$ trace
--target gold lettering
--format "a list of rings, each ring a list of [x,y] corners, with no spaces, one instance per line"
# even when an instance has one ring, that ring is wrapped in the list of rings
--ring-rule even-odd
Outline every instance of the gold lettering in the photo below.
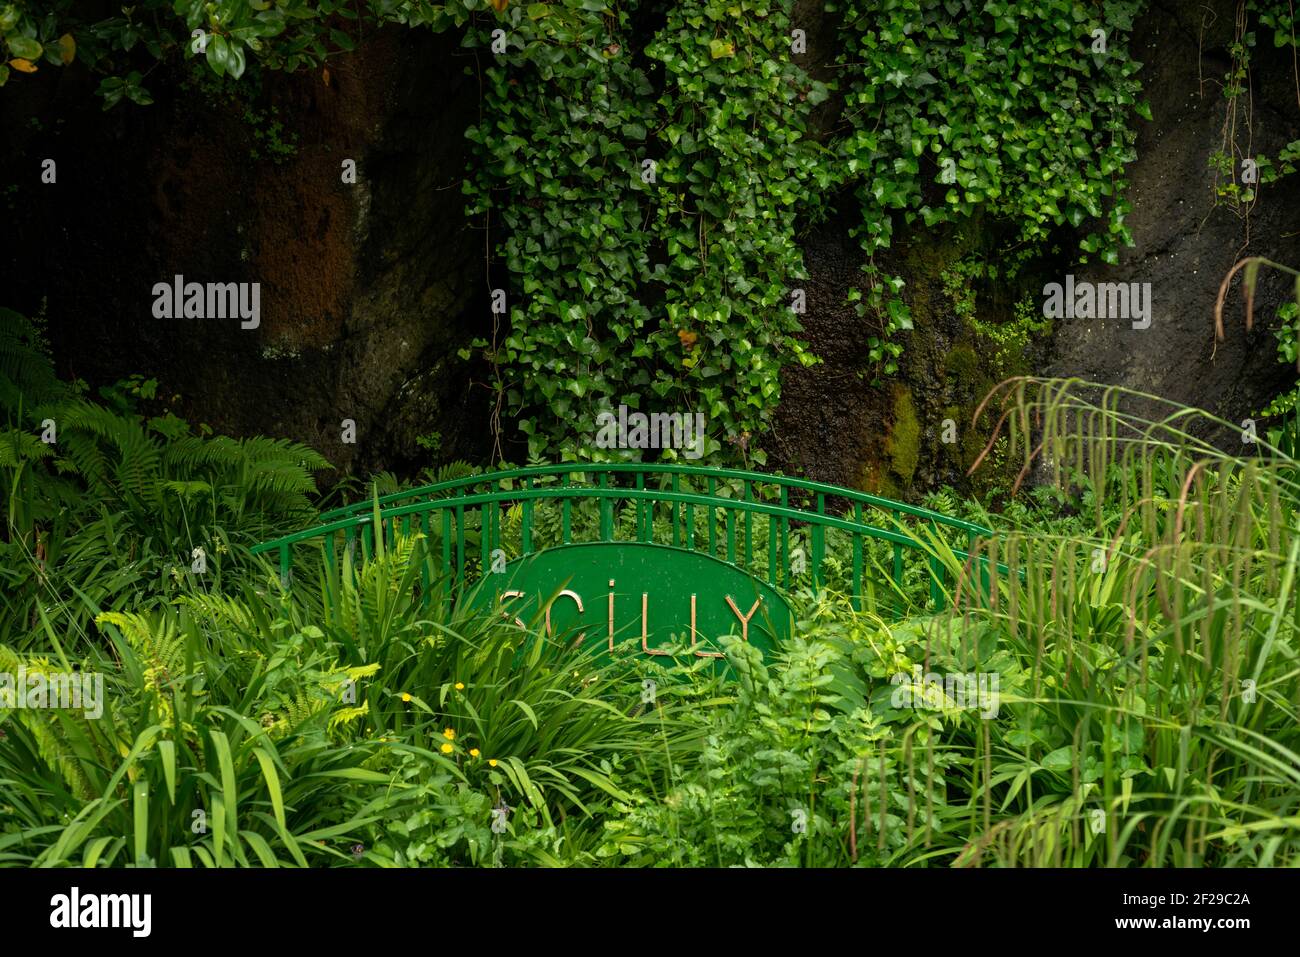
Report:
[[[545,612],[545,621],[546,633],[549,638],[554,636],[551,618],[551,609],[555,601],[563,597],[569,597],[574,601],[580,614],[585,611],[580,595],[570,589],[563,589],[547,606]],[[575,646],[580,644],[585,638],[585,631],[572,642]]]
[[[759,606],[762,600],[762,595],[758,597],[747,615],[741,615],[740,611],[730,595],[726,595],[726,600],[732,611],[742,623],[742,640],[748,641],[748,625]]]
[[[503,602],[509,598],[524,597],[525,592],[516,590],[509,590],[501,593],[501,601]],[[526,630],[527,626],[520,618],[515,617],[514,622],[522,629]],[[503,619],[509,620],[510,616],[508,612],[503,612]]]
[[[697,618],[696,614],[697,596],[693,593],[691,596],[691,612],[690,631],[691,641],[693,645],[697,642],[696,622]],[[725,657],[722,653],[714,652],[707,652],[696,649],[695,655],[701,657],[720,658]]]
[[[643,592],[642,597],[642,649],[647,654],[655,656],[665,656],[670,653],[665,651],[650,649],[647,644],[648,632],[648,594]]]
[[[614,650],[614,594],[613,589],[616,581],[610,578],[609,583],[610,593],[608,597],[608,650],[612,653]]]

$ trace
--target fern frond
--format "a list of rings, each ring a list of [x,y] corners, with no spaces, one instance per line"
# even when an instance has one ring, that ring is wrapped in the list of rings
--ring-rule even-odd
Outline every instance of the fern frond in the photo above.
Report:
[[[15,311],[0,307],[0,409],[14,412],[20,405],[28,407],[60,399],[66,395],[67,387],[57,377],[45,343],[35,324]]]
[[[101,612],[95,619],[97,625],[114,624],[145,665],[146,686],[156,691],[160,690],[165,682],[181,676],[184,664],[184,637],[177,629],[173,620],[168,617],[161,618],[156,625],[146,616],[135,612]]]
[[[160,507],[162,503],[158,480],[161,469],[161,458],[157,444],[150,438],[137,420],[119,415],[106,408],[80,399],[67,403],[62,412],[61,430],[77,430],[91,434],[103,442],[115,447],[119,456],[114,470],[121,492],[131,495],[149,506]]]
[[[19,429],[8,429],[0,432],[0,467],[15,467],[24,462],[36,461],[53,455],[53,449],[37,436]]]
[[[9,711],[2,706],[16,702],[0,701],[0,725],[11,715],[28,734],[38,753],[48,767],[56,772],[75,796],[86,802],[97,796],[82,764],[82,756],[77,753],[60,724],[60,716],[69,720],[87,720],[82,716],[71,714],[61,716],[56,713],[19,708]],[[13,675],[24,669],[29,674],[49,675],[39,661],[22,659],[8,647],[0,645],[0,671]],[[19,694],[25,689],[17,689]]]
[[[180,604],[193,610],[199,617],[220,628],[225,627],[246,634],[256,633],[258,627],[255,617],[247,606],[235,598],[215,593],[193,593],[180,596],[175,600]]]

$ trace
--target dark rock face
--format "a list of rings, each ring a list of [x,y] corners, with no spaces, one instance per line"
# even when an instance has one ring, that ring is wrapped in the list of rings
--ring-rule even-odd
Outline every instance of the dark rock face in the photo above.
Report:
[[[488,274],[488,250],[498,239],[464,217],[465,128],[478,118],[478,88],[457,34],[386,28],[321,73],[264,76],[262,89],[238,101],[178,76],[150,78],[157,104],[102,112],[84,71],[57,71],[3,91],[0,122],[13,139],[0,158],[7,222],[0,245],[5,287],[0,303],[45,318],[62,369],[100,386],[140,371],[156,378],[178,414],[234,435],[269,434],[315,445],[345,472],[406,471],[455,457],[485,462],[492,453],[487,370],[456,355],[475,336],[491,337],[489,290],[507,277]],[[868,358],[870,327],[845,298],[862,281],[860,252],[849,231],[859,214],[852,196],[839,197],[835,216],[808,229],[805,334],[823,363],[787,369],[773,432],[763,440],[772,466],[822,480],[907,496],[942,483],[960,484],[988,437],[970,419],[981,399],[1007,373],[1041,372],[1125,385],[1205,407],[1236,423],[1257,411],[1295,376],[1275,360],[1272,331],[1290,279],[1261,272],[1254,333],[1245,333],[1240,289],[1229,297],[1226,343],[1213,342],[1212,307],[1220,281],[1240,256],[1254,254],[1300,265],[1300,174],[1264,188],[1248,219],[1215,200],[1209,155],[1222,144],[1226,103],[1216,82],[1228,70],[1234,3],[1213,0],[1212,9],[1156,2],[1139,24],[1135,41],[1155,122],[1141,124],[1137,161],[1127,169],[1135,246],[1116,267],[1071,267],[1077,238],[1064,230],[1056,250],[1009,282],[991,276],[970,282],[977,318],[986,323],[1008,322],[1027,297],[1041,305],[1044,281],[1150,282],[1153,302],[1151,328],[1135,330],[1128,321],[1065,319],[1011,362],[993,356],[955,300],[943,274],[962,259],[996,261],[1007,225],[979,220],[936,233],[899,225],[882,270],[902,276],[915,323],[896,379],[876,386]],[[177,274],[198,282],[261,282],[261,327],[243,331],[236,320],[154,319],[151,288]],[[1300,133],[1291,61],[1262,38],[1254,54],[1253,151],[1271,156]],[[795,19],[808,30],[810,73],[826,80],[836,53],[834,20],[812,0],[800,0]],[[841,102],[833,95],[813,116],[813,134],[824,139],[836,130]],[[41,159],[58,161],[57,185],[40,184]],[[357,163],[356,185],[341,182],[342,162]],[[356,423],[356,444],[341,441],[346,419]],[[659,5],[647,5],[642,14],[653,25]]]
[[[311,75],[271,75],[251,104],[162,77],[150,84],[159,101],[146,109],[123,106],[102,114],[89,86],[74,75],[4,98],[0,122],[25,134],[3,160],[5,179],[21,185],[11,203],[17,223],[4,252],[7,303],[32,315],[44,311],[56,356],[66,370],[98,386],[138,372],[156,376],[178,415],[234,435],[260,433],[310,443],[346,471],[428,464],[433,458],[480,457],[487,449],[485,391],[471,389],[472,367],[455,355],[488,315],[482,235],[465,220],[460,185],[467,158],[463,132],[474,117],[475,95],[454,37],[387,29],[352,54]],[[261,325],[245,331],[235,320],[154,318],[152,287],[178,274],[197,282],[260,282]],[[40,185],[40,160],[57,160],[57,184]],[[356,184],[343,183],[343,160],[356,162]],[[343,421],[355,422],[356,444],[343,443]],[[278,163],[271,144],[287,144]],[[31,115],[42,117],[40,129],[25,124]]]
[[[1176,3],[1156,3],[1137,26],[1134,49],[1145,64],[1142,75],[1154,122],[1140,122],[1137,161],[1129,167],[1130,224],[1136,245],[1122,254],[1119,266],[1075,269],[1077,280],[1151,283],[1151,328],[1137,329],[1126,321],[1075,319],[1058,323],[1048,372],[1119,384],[1206,409],[1236,424],[1257,412],[1294,379],[1294,372],[1277,362],[1273,332],[1279,306],[1294,294],[1291,277],[1265,269],[1260,272],[1253,332],[1246,333],[1241,273],[1233,282],[1224,310],[1226,341],[1215,345],[1212,309],[1222,281],[1240,258],[1259,255],[1292,266],[1300,266],[1300,174],[1263,187],[1248,217],[1215,200],[1214,179],[1208,160],[1223,142],[1228,103],[1221,93],[1221,80],[1231,67],[1227,49],[1233,38],[1233,4],[1215,3],[1212,9]],[[1252,59],[1252,133],[1238,137],[1254,154],[1275,157],[1286,143],[1300,138],[1300,103],[1291,55],[1275,49],[1262,29]]]
[[[1200,6],[1155,2],[1136,26],[1133,48],[1145,63],[1141,75],[1154,122],[1139,121],[1138,157],[1126,170],[1135,248],[1122,252],[1119,266],[1072,266],[1078,237],[1063,229],[1052,253],[1032,264],[1013,281],[980,280],[971,284],[978,319],[988,324],[1012,321],[1015,305],[1030,299],[1041,310],[1044,284],[1054,282],[1150,283],[1152,306],[1150,328],[1136,329],[1128,319],[1062,319],[1054,322],[1049,338],[1033,340],[1015,362],[999,361],[958,311],[941,275],[967,255],[996,264],[1000,224],[980,220],[941,232],[896,226],[894,249],[879,264],[903,278],[916,329],[905,340],[899,376],[883,387],[873,385],[867,362],[869,330],[844,297],[861,279],[856,244],[847,236],[856,205],[851,195],[839,199],[840,215],[814,230],[805,247],[809,294],[804,333],[824,364],[785,370],[771,464],[816,478],[904,496],[945,483],[960,484],[988,441],[989,416],[974,424],[971,415],[991,389],[1008,374],[1035,373],[1115,384],[1209,410],[1235,424],[1256,413],[1295,379],[1295,372],[1276,361],[1277,308],[1294,295],[1291,277],[1264,269],[1259,273],[1254,332],[1246,333],[1240,273],[1234,281],[1224,310],[1226,341],[1214,342],[1213,307],[1221,282],[1241,257],[1257,255],[1300,267],[1300,174],[1264,187],[1248,218],[1216,198],[1209,156],[1223,145],[1227,105],[1219,81],[1229,69],[1235,4],[1218,1]],[[1253,54],[1253,154],[1275,157],[1284,145],[1300,137],[1300,108],[1292,59],[1262,35]],[[1213,439],[1240,449],[1237,431],[1222,429]],[[954,442],[941,440],[947,419],[957,426]],[[997,482],[996,455],[980,473]]]

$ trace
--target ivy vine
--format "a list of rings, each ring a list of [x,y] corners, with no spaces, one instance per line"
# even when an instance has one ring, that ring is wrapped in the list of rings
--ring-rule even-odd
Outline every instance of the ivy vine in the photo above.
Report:
[[[495,209],[507,234],[500,247],[511,276],[518,278],[503,339],[481,343],[493,362],[507,422],[517,420],[535,456],[545,451],[565,459],[638,456],[639,450],[601,449],[595,443],[598,416],[621,405],[639,411],[705,413],[712,450],[728,439],[762,462],[762,449],[748,448],[750,436],[765,431],[779,396],[779,370],[788,361],[814,361],[796,337],[799,322],[791,307],[791,283],[806,276],[794,231],[801,196],[831,181],[819,147],[802,138],[808,110],[827,93],[790,61],[789,1],[774,8],[762,0],[687,0],[669,9],[666,22],[637,58],[628,24],[631,5],[605,15],[590,1],[563,15],[512,7],[499,20],[506,30],[505,55],[486,55],[483,121],[468,132],[478,151],[468,187],[473,217]],[[471,35],[476,48],[491,50],[493,23]]]
[[[1141,0],[837,0],[826,7],[838,20],[834,84],[811,79],[790,18],[794,0],[687,0],[641,7],[639,0],[454,0],[143,0],[106,21],[80,23],[70,0],[52,0],[43,11],[0,0],[0,53],[19,72],[80,60],[103,73],[106,103],[149,100],[137,62],[141,48],[154,58],[202,56],[216,74],[239,78],[248,63],[284,71],[312,67],[355,46],[373,24],[463,30],[482,82],[481,119],[467,131],[475,159],[465,183],[468,214],[487,230],[487,270],[505,290],[505,310],[493,314],[493,332],[476,342],[493,368],[497,435],[521,431],[532,455],[564,459],[641,456],[638,450],[601,448],[594,442],[599,414],[625,404],[633,411],[705,414],[709,450],[763,462],[759,437],[770,430],[785,367],[816,362],[800,336],[797,289],[807,279],[797,231],[846,198],[856,204],[865,282],[853,293],[879,377],[895,373],[912,322],[902,281],[877,263],[899,229],[955,222],[982,210],[1017,223],[1020,251],[1045,243],[1059,227],[1097,224],[1081,241],[1080,254],[1113,263],[1129,236],[1122,169],[1135,157],[1132,115],[1146,115],[1127,39]],[[811,110],[834,93],[843,104],[827,131],[809,130]],[[196,29],[208,37],[201,51],[189,39]]]
[[[1104,227],[1083,237],[1081,250],[1114,264],[1121,246],[1133,244],[1125,219],[1123,166],[1136,158],[1131,113],[1150,118],[1149,108],[1137,102],[1139,64],[1127,52],[1127,36],[1140,3],[1127,0],[1092,5],[1070,0],[1028,0],[1002,3],[995,0],[849,0],[841,5],[848,132],[839,143],[839,159],[862,210],[855,232],[864,250],[867,285],[858,312],[880,320],[870,356],[892,374],[902,350],[896,334],[912,327],[899,276],[883,276],[876,265],[876,254],[890,246],[896,218],[930,227],[970,217],[979,207],[1019,224],[1019,243],[1032,246],[1046,240],[1054,227],[1099,219]]]

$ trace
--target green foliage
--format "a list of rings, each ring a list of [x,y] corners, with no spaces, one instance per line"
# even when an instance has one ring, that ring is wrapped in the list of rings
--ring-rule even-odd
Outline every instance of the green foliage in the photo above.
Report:
[[[842,2],[846,113],[854,129],[836,145],[837,159],[860,205],[863,219],[854,229],[866,256],[867,291],[858,312],[875,316],[879,331],[871,341],[873,359],[884,360],[884,373],[893,372],[902,347],[894,339],[912,324],[901,298],[902,279],[880,274],[875,255],[891,245],[896,217],[928,226],[964,220],[982,207],[1019,225],[1018,243],[1042,243],[1054,228],[1102,218],[1106,228],[1081,239],[1081,250],[1114,264],[1120,246],[1133,244],[1125,219],[1123,166],[1135,159],[1131,114],[1150,115],[1137,100],[1139,63],[1128,54],[1127,37],[1140,2],[1105,2],[1099,10],[1078,0],[984,3],[973,0],[908,0],[896,3]],[[1104,28],[1105,51],[1098,50],[1094,30]]]
[[[287,71],[317,66],[333,52],[346,51],[369,22],[465,29],[465,45],[481,52],[482,119],[467,131],[477,162],[465,181],[468,215],[480,218],[509,277],[505,311],[494,314],[492,334],[475,341],[494,370],[496,434],[517,426],[533,456],[545,448],[563,459],[641,455],[596,447],[597,416],[622,404],[643,411],[702,412],[708,421],[706,451],[765,461],[759,437],[770,431],[783,367],[817,361],[798,337],[797,291],[805,279],[799,230],[826,217],[838,194],[856,197],[866,280],[849,298],[867,322],[865,336],[876,381],[896,373],[911,315],[901,278],[880,272],[875,257],[890,245],[895,225],[955,223],[983,209],[1017,224],[1021,248],[1043,241],[1057,227],[1101,220],[1105,228],[1082,238],[1081,249],[1111,263],[1128,236],[1122,169],[1134,157],[1131,113],[1143,114],[1126,39],[1139,0],[1108,0],[1097,8],[1078,0],[978,3],[973,0],[855,0],[843,6],[836,48],[842,52],[835,86],[809,78],[792,49],[791,0],[680,0],[652,36],[632,29],[637,3],[611,6],[600,0],[540,4],[285,0],[272,4],[145,1],[93,26],[81,23],[66,1],[42,21],[20,15],[18,28],[44,37],[60,24],[73,30],[91,67],[109,72],[100,89],[107,102],[149,100],[129,55],[138,43],[155,59],[202,56],[217,77],[240,78],[249,62]],[[275,118],[252,116],[258,151],[278,159],[292,151]],[[843,95],[842,117],[830,133],[813,138],[809,116],[835,92]],[[1104,52],[1092,35],[1105,25]]]
[[[239,597],[194,591],[157,613],[104,613],[97,619],[107,644],[85,643],[79,670],[106,675],[106,713],[94,719],[75,711],[0,710],[0,772],[10,784],[0,802],[0,862],[51,865],[260,866],[342,864],[547,864],[573,852],[565,836],[613,799],[629,800],[619,781],[632,766],[648,781],[660,774],[659,744],[667,730],[685,748],[674,717],[638,715],[632,705],[636,686],[534,632],[411,600],[423,556],[417,539],[405,538],[357,571],[346,559],[329,581],[302,583],[289,603],[266,575]],[[0,645],[0,671],[67,670],[70,660],[22,659]],[[509,808],[503,830],[491,830],[491,808]]]
[[[844,839],[846,821],[855,814],[875,840],[874,824],[883,824],[891,833],[888,843],[897,846],[906,798],[897,755],[884,755],[883,745],[892,735],[882,720],[871,713],[851,640],[820,626],[814,639],[796,639],[777,660],[765,665],[756,650],[731,639],[726,645],[730,660],[740,674],[726,710],[694,710],[687,715],[703,727],[704,748],[679,764],[672,788],[663,796],[640,795],[636,801],[617,805],[621,817],[605,822],[606,836],[597,854],[611,864],[693,866],[850,865],[851,851]],[[856,786],[868,780],[882,785],[889,797],[873,818],[858,802]],[[884,863],[891,848],[864,847],[863,862]],[[703,697],[704,688],[691,688],[693,696]]]
[[[1280,306],[1277,316],[1280,324],[1274,331],[1278,362],[1300,369],[1300,340],[1296,337],[1300,331],[1300,271],[1285,265],[1260,258],[1244,260],[1243,284],[1247,297],[1248,326],[1252,319],[1253,303],[1260,268],[1264,266],[1294,278],[1294,296]],[[1274,420],[1267,432],[1268,445],[1292,458],[1300,454],[1300,382],[1279,395],[1255,415]]]
[[[283,439],[204,437],[168,411],[148,416],[139,406],[155,402],[156,383],[136,378],[104,390],[100,403],[87,398],[83,384],[65,384],[56,378],[37,326],[10,310],[0,310],[0,583],[0,641],[26,642],[47,614],[44,627],[82,635],[97,611],[199,585],[220,586],[225,558],[273,534],[294,529],[316,514],[314,471],[329,465],[317,452]]]
[[[1216,202],[1223,200],[1238,215],[1248,217],[1259,196],[1259,187],[1294,173],[1300,156],[1300,139],[1290,142],[1280,150],[1276,161],[1264,154],[1250,152],[1253,127],[1251,121],[1252,101],[1251,68],[1259,27],[1271,29],[1272,45],[1278,48],[1300,46],[1300,28],[1294,4],[1289,0],[1248,0],[1239,12],[1234,25],[1233,39],[1228,48],[1231,63],[1220,87],[1227,106],[1221,143],[1209,154],[1208,164],[1213,173]],[[1253,175],[1247,175],[1247,162],[1254,162]],[[1245,145],[1238,141],[1241,134],[1245,135]]]
[[[826,93],[790,63],[788,3],[776,9],[744,3],[679,3],[643,52],[661,78],[657,92],[633,50],[626,7],[609,22],[595,11],[576,18],[509,10],[510,55],[485,70],[487,115],[468,135],[478,148],[479,167],[468,184],[471,216],[496,209],[509,232],[501,247],[521,300],[512,300],[509,332],[487,346],[506,408],[530,439],[530,455],[551,447],[567,459],[638,453],[595,448],[596,416],[617,407],[703,411],[709,423],[710,445],[764,431],[779,395],[778,370],[786,360],[812,361],[792,335],[799,329],[790,305],[790,286],[805,273],[794,237],[795,199],[828,180],[816,162],[817,150],[801,138],[810,101]],[[486,28],[470,36],[476,46],[489,42]]]
[[[1294,460],[1278,449],[1274,459],[1237,458],[1193,436],[1232,424],[1147,396],[1062,382],[1024,381],[1006,389],[1013,449],[1054,462],[1052,488],[1068,518],[1030,521],[998,546],[998,555],[1013,570],[991,584],[999,600],[985,602],[976,591],[948,623],[947,631],[968,647],[971,628],[992,628],[999,648],[1020,660],[1032,683],[1008,699],[1012,719],[990,725],[992,771],[972,784],[986,818],[1005,816],[964,849],[959,859],[972,864],[1087,864],[1165,866],[1267,866],[1295,860],[1300,841],[1295,822],[1295,638],[1295,576],[1300,549],[1294,518],[1300,499]],[[1124,407],[1145,401],[1149,418],[1124,413]]]
[[[791,295],[804,277],[794,213],[812,222],[827,212],[826,194],[851,188],[861,205],[867,286],[849,296],[873,323],[867,342],[879,376],[896,373],[902,348],[897,336],[913,326],[900,278],[880,275],[873,257],[889,245],[895,216],[932,225],[965,219],[982,207],[1021,225],[1017,242],[1040,243],[1056,227],[1104,217],[1107,230],[1082,238],[1082,249],[1114,263],[1118,245],[1131,242],[1124,220],[1122,167],[1132,160],[1137,69],[1124,44],[1137,3],[1107,3],[1101,17],[1073,0],[1003,5],[924,2],[848,5],[841,33],[848,132],[821,145],[807,138],[809,111],[832,91],[802,72],[790,51],[789,3],[755,6],[712,0],[674,4],[662,29],[643,48],[653,72],[639,68],[626,11],[610,22],[507,10],[509,53],[487,68],[486,119],[469,132],[479,151],[470,215],[497,210],[508,234],[501,246],[514,286],[509,329],[479,343],[497,370],[498,408],[517,418],[533,452],[551,447],[567,458],[638,453],[594,448],[595,416],[620,404],[704,410],[714,442],[741,445],[764,432],[780,392],[776,372],[791,361],[814,362],[800,342]],[[1091,29],[1106,23],[1106,51],[1093,53]],[[487,44],[486,29],[470,36],[475,46]],[[640,175],[652,161],[656,180]]]
[[[142,72],[127,67],[140,59],[202,58],[215,75],[240,78],[254,57],[271,69],[295,70],[319,65],[329,55],[354,49],[357,22],[363,18],[375,24],[382,18],[405,22],[428,21],[434,5],[373,0],[361,6],[336,0],[277,0],[273,3],[242,0],[146,0],[120,8],[107,18],[70,0],[41,0],[0,5],[0,30],[8,63],[0,66],[0,86],[13,77],[12,71],[36,73],[36,59],[48,66],[63,66],[75,60],[106,76],[97,89],[107,110],[125,98],[139,105],[148,105],[153,99],[142,85]],[[456,4],[462,11],[471,4]]]
[[[0,864],[102,866],[858,865],[1287,866],[1300,860],[1296,653],[1299,493],[1294,458],[1233,459],[1190,434],[1221,423],[1171,405],[1150,421],[1119,412],[1128,395],[1111,388],[1095,401],[1075,383],[1017,381],[1003,388],[1009,458],[1050,458],[1056,479],[995,515],[946,491],[928,503],[1002,529],[966,564],[942,538],[916,533],[957,586],[943,615],[908,609],[902,621],[856,611],[832,589],[843,586],[846,544],[829,537],[823,596],[799,591],[797,634],[766,662],[750,645],[723,638],[733,679],[685,658],[601,662],[545,635],[542,619],[518,625],[444,602],[437,571],[442,542],[419,533],[379,536],[365,564],[302,554],[289,592],[266,564],[232,548],[221,580],[185,580],[163,592],[112,553],[89,569],[52,560],[44,570],[51,593],[74,592],[96,631],[67,628],[66,610],[8,601],[0,607],[0,673],[103,675],[103,713],[17,707],[0,699]],[[22,352],[25,383],[47,403],[81,416],[78,427],[100,450],[66,477],[106,522],[130,527],[170,457],[192,470],[223,454],[219,439],[157,442],[135,416],[67,395],[40,362],[39,330],[28,322],[8,324],[0,369]],[[57,475],[14,427],[6,432],[45,500],[54,498]],[[996,674],[997,699],[973,701],[942,677]],[[114,406],[149,400],[155,385],[139,379],[109,393]],[[103,529],[51,539],[85,551],[105,547]],[[555,538],[555,515],[537,509],[537,545]],[[890,549],[864,556],[881,577]],[[133,531],[142,564],[159,561]],[[652,704],[640,697],[643,678],[658,684]],[[924,583],[911,568],[898,596]],[[574,508],[574,525],[592,524],[592,511]]]
[[[249,125],[255,144],[251,150],[252,159],[268,158],[277,163],[282,163],[297,153],[297,134],[291,131],[286,133],[277,108],[273,106],[266,110],[258,110],[252,107],[245,108],[244,119]]]
[[[1041,315],[1041,304],[1030,297],[1026,297],[1015,304],[1013,320],[1003,323],[985,322],[976,317],[971,318],[971,328],[992,347],[991,360],[993,373],[999,377],[1005,377],[1025,366],[1025,354],[1034,338],[1045,336],[1051,331],[1051,320]]]

